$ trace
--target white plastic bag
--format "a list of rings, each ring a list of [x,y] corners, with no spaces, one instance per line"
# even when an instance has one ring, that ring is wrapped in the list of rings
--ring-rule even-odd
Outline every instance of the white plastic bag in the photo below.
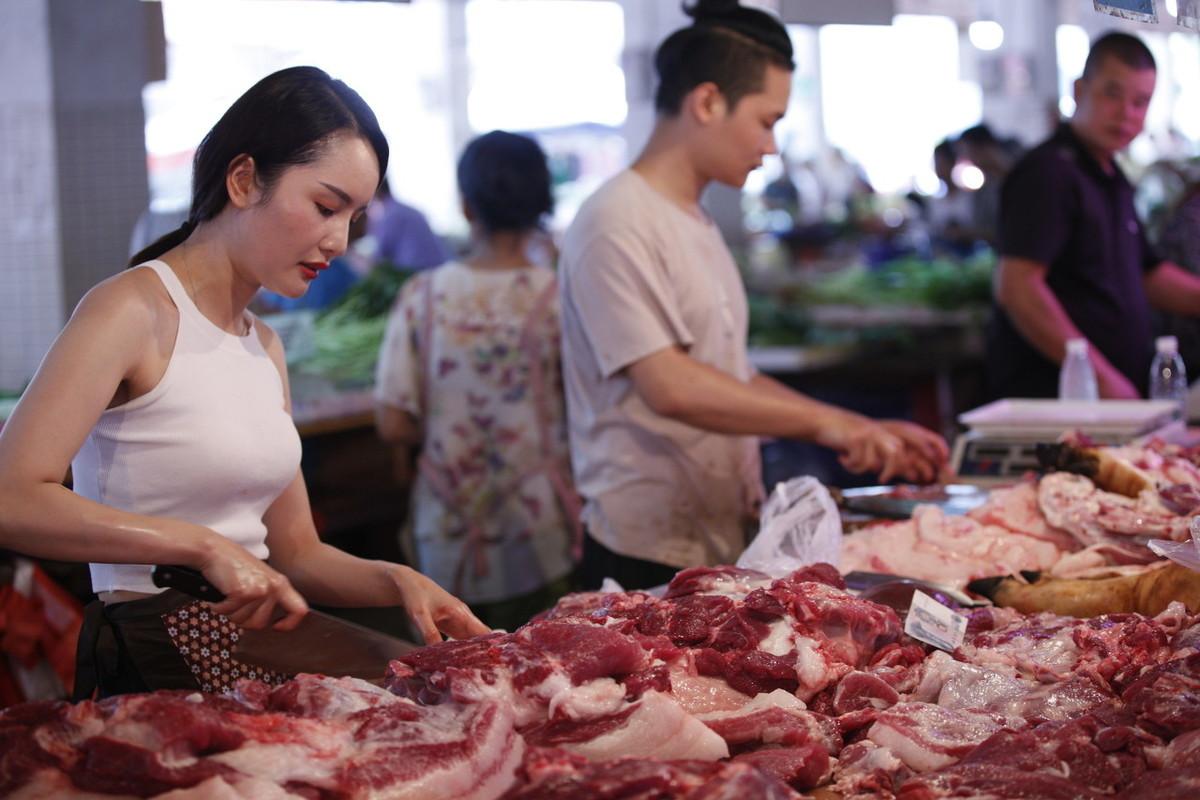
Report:
[[[1171,540],[1153,539],[1146,543],[1149,549],[1156,554],[1195,571],[1200,571],[1200,516],[1192,518],[1190,525],[1191,541],[1177,542]]]
[[[822,561],[838,567],[842,543],[841,519],[834,501],[826,488],[814,478],[805,476],[778,483],[762,508],[759,532],[737,562],[738,567],[758,570],[774,577],[782,577],[801,567]]]

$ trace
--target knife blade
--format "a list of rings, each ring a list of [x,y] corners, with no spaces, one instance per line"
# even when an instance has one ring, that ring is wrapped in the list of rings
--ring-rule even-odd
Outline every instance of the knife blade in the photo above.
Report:
[[[270,629],[241,629],[233,652],[238,660],[264,668],[292,674],[301,672],[354,677],[378,681],[384,676],[389,662],[417,648],[415,644],[311,608],[292,631],[281,631]],[[225,596],[195,569],[177,565],[158,565],[152,570],[152,581],[156,586],[175,589],[198,599],[214,603],[222,601]]]
[[[975,607],[983,604],[959,590],[932,582],[900,575],[855,570],[843,576],[848,588],[859,591],[861,597],[890,606],[898,610],[906,610],[914,590],[921,590],[935,597],[941,596],[947,598],[962,607]]]

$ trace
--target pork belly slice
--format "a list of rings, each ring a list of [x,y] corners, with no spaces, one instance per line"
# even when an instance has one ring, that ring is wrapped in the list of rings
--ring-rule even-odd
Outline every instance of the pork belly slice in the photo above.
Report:
[[[955,763],[994,733],[1008,725],[1022,725],[1020,721],[1006,720],[998,715],[961,709],[954,710],[927,703],[910,702],[900,704],[880,713],[868,732],[867,737],[877,745],[888,748],[907,766],[916,772],[929,772]]]
[[[1069,777],[1039,773],[1033,774],[1011,766],[989,763],[961,765],[945,770],[915,777],[905,782],[896,795],[897,800],[937,800],[941,798],[970,798],[974,800],[1095,800],[1112,797],[1080,785]]]
[[[846,746],[841,752],[833,769],[833,782],[830,787],[842,800],[889,800],[895,796],[895,792],[906,779],[912,776],[913,771],[888,748],[879,746],[867,738]]]
[[[1128,537],[1161,538],[1183,541],[1189,537],[1189,517],[1176,515],[1166,508],[1153,490],[1145,490],[1136,499],[1097,489],[1093,482],[1084,476],[1063,472],[1043,476],[1038,487],[1038,503],[1049,524],[1073,535],[1082,546],[1105,543],[1122,545],[1132,554],[1148,552],[1141,543]],[[1146,561],[1157,558],[1151,553]]]
[[[306,675],[272,690],[260,684],[244,684],[237,698],[167,691],[113,698],[97,703],[31,705],[0,713],[0,795],[83,797],[89,793],[141,797],[173,793],[178,797],[266,797],[334,795],[348,800],[371,797],[410,798],[438,796],[490,800],[509,788],[525,745],[513,726],[513,708],[491,696],[469,704],[450,703],[426,708],[355,679],[332,679]]]
[[[780,780],[749,764],[684,760],[654,760],[646,758],[626,758],[601,762],[590,761],[583,757],[560,749],[530,747],[518,772],[518,785],[503,796],[502,800],[581,800],[585,798],[671,798],[679,800],[799,800],[800,796]]]
[[[985,525],[996,526],[1019,534],[1048,542],[1063,551],[1070,551],[1079,546],[1069,533],[1053,526],[1049,523],[1038,504],[1038,489],[1036,481],[1024,481],[1014,486],[997,488],[990,491],[986,502],[965,515]]]
[[[1186,657],[1173,660],[1149,670],[1125,689],[1121,697],[1128,710],[1138,715],[1140,727],[1168,739],[1200,728],[1200,654],[1193,654]]]
[[[592,760],[608,760],[624,757],[713,761],[729,757],[729,750],[724,740],[702,722],[684,711],[671,696],[649,690],[640,700],[609,716],[580,720],[557,718],[523,729],[524,738],[532,745],[551,747],[556,746]]]
[[[845,571],[860,570],[895,574],[931,581],[961,590],[973,578],[1008,574],[1024,570],[1047,570],[1063,556],[1062,542],[1054,537],[1037,537],[965,516],[948,516],[937,506],[917,506],[909,520],[873,525],[845,537],[841,566]]]
[[[1200,768],[1196,767],[1183,768],[1149,772],[1116,796],[1116,800],[1191,800],[1200,797]]]
[[[1171,641],[1182,625],[1179,609],[1169,608],[1155,618],[1135,614],[1116,614],[1086,619],[1080,619],[1045,613],[1016,618],[1006,625],[968,635],[956,653],[962,660],[1003,673],[1042,682],[1063,680],[1077,674],[1087,675],[1101,686],[1107,685],[1118,691],[1147,668],[1168,661],[1173,655]]]
[[[742,750],[749,746],[791,744],[811,741],[818,743],[834,755],[841,749],[841,735],[835,721],[829,717],[809,711],[801,700],[786,691],[776,690],[770,693],[760,694],[739,709],[698,715],[702,721],[725,740],[732,750]]]

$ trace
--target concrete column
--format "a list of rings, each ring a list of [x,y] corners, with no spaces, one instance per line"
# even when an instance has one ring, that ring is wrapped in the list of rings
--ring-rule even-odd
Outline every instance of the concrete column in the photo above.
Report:
[[[161,36],[154,36],[158,5],[137,0],[107,0],[102,6],[89,0],[6,0],[0,13],[0,73],[10,77],[0,88],[0,199],[4,207],[0,217],[0,391],[19,391],[29,379],[67,316],[88,288],[124,267],[132,225],[148,202],[142,87],[155,69],[161,69]]]
[[[62,308],[67,314],[92,285],[124,268],[133,224],[149,203],[142,90],[157,59],[149,56],[148,45],[153,38],[147,29],[159,7],[139,0],[107,0],[101,6],[90,0],[49,0],[50,54],[53,81],[62,277]]]
[[[0,391],[17,391],[22,389],[63,321],[61,306],[61,260],[58,234],[58,195],[55,156],[55,132],[47,0],[8,0],[0,12],[0,73],[9,77],[0,83],[0,187]]]

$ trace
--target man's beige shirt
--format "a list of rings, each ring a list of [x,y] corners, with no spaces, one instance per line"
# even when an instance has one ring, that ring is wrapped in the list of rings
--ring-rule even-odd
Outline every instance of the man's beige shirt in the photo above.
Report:
[[[657,192],[639,174],[627,169],[608,182],[584,204],[565,236],[561,264],[563,354],[572,458],[577,487],[585,499],[584,521],[591,535],[614,552],[680,567],[734,562],[744,546],[744,526],[751,498],[758,496],[761,477],[757,438],[710,433],[656,414],[638,397],[625,368],[667,347],[680,346],[693,358],[745,381],[753,375],[746,351],[748,312],[744,288],[735,264],[715,224],[693,216]]]

